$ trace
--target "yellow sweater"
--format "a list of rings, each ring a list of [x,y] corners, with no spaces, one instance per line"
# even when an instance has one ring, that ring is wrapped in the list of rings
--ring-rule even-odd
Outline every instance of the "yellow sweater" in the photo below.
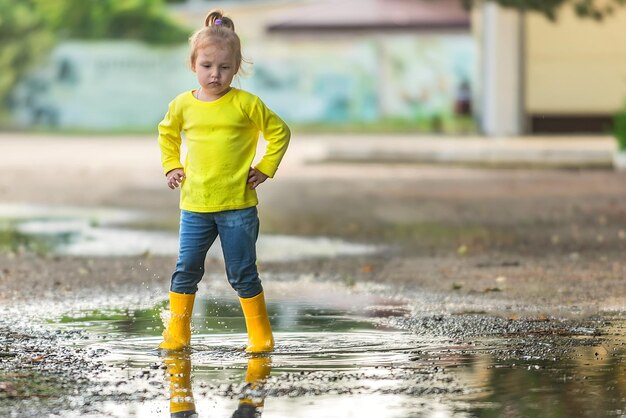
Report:
[[[165,173],[177,168],[184,168],[186,178],[181,185],[180,209],[197,212],[213,212],[251,207],[258,204],[256,190],[250,190],[247,184],[248,173],[254,158],[260,131],[268,143],[265,154],[255,169],[273,178],[290,140],[290,131],[287,125],[256,96],[232,87],[223,97],[211,102],[197,100],[190,91],[180,94],[169,105],[168,112],[158,126],[162,165]],[[188,151],[184,167],[180,161],[181,132],[185,133]]]

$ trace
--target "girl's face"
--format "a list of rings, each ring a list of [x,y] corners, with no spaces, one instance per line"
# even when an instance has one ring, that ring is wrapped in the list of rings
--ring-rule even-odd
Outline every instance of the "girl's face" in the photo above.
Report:
[[[202,88],[202,98],[210,101],[215,100],[221,97],[230,90],[230,85],[234,76],[238,70],[238,65],[234,54],[228,45],[218,43],[214,43],[199,49],[196,59],[192,66],[192,70],[196,72],[198,80]]]

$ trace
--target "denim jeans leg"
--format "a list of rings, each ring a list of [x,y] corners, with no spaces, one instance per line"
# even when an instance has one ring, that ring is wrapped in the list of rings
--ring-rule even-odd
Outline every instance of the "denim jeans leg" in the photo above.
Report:
[[[263,290],[258,274],[256,262],[256,242],[259,231],[259,223],[256,206],[244,209],[220,212],[216,217],[216,221],[225,262],[227,276],[230,284],[240,297],[247,298],[256,296]]]
[[[213,214],[209,213],[200,213],[181,210],[180,228],[179,254],[175,272],[172,275],[170,290],[177,293],[188,294],[193,294],[197,292],[198,288],[197,286],[204,274],[204,267],[207,251],[216,239],[218,231],[215,222]]]

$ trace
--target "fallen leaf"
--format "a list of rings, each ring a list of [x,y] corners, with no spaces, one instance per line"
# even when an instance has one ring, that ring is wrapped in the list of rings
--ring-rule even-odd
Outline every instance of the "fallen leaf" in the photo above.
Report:
[[[372,273],[374,270],[374,266],[371,264],[365,264],[367,265],[363,265],[360,270],[363,273]]]
[[[43,355],[39,355],[30,359],[30,362],[33,363],[40,363],[44,361],[45,360],[45,356]]]

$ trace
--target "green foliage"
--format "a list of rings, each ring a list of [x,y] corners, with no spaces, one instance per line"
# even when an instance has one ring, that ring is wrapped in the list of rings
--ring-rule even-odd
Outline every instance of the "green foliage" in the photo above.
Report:
[[[18,3],[14,0],[0,0],[0,110],[6,106],[8,94],[23,74],[31,69],[39,57],[43,56],[53,43],[54,35],[40,15],[32,12],[34,4],[32,0],[22,0]]]
[[[552,20],[556,20],[557,12],[561,7],[566,6],[573,7],[579,17],[601,20],[614,13],[615,9],[626,6],[626,0],[462,0],[464,4],[467,8],[471,8],[485,1],[489,1],[496,2],[505,7],[514,8],[525,11],[532,11],[541,13]]]
[[[12,89],[23,76],[44,60],[54,43],[61,39],[133,39],[155,44],[172,44],[185,42],[189,34],[189,30],[170,19],[165,12],[165,0],[0,0],[0,115],[7,106]]]
[[[613,132],[618,144],[618,148],[623,151],[626,151],[626,105],[622,110],[615,115],[613,119]]]
[[[49,26],[63,38],[82,39],[133,39],[158,44],[168,44],[184,42],[189,35],[189,30],[181,26],[169,18],[165,13],[164,0],[34,0],[37,4],[37,8]]]

